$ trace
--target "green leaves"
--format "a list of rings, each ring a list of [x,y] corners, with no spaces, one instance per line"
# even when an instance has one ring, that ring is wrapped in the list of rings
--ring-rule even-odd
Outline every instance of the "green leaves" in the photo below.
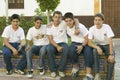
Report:
[[[36,0],[38,3],[40,8],[44,13],[46,10],[50,11],[50,10],[54,11],[60,2],[60,0]]]

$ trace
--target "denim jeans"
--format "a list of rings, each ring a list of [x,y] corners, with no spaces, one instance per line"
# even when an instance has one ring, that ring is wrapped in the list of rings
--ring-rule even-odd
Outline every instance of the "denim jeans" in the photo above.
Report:
[[[35,54],[39,56],[39,68],[43,68],[44,64],[43,66],[44,62],[44,60],[46,52],[46,46],[48,45],[43,45],[45,46],[32,46],[31,49],[28,50],[26,54],[27,58],[27,69],[29,70],[33,69],[32,56],[32,54]]]
[[[13,55],[12,50],[7,47],[4,45],[2,50],[3,52],[4,61],[6,65],[6,68],[8,71],[13,69],[12,63],[11,60],[11,56]],[[18,54],[21,55],[22,55],[22,57],[19,61],[17,65],[17,69],[22,70],[24,70],[26,68],[27,60],[26,62],[26,57],[25,46],[23,46],[21,50],[20,50]],[[20,43],[10,43],[14,48],[18,50]]]
[[[95,73],[99,73],[100,65],[99,56],[97,50],[98,49],[93,49],[94,61],[95,69]],[[114,67],[114,63],[112,63],[108,62],[108,65],[106,79],[104,80],[111,80],[112,79],[112,75]],[[97,45],[103,50],[103,54],[104,52],[106,57],[107,56],[108,57],[110,53],[109,52],[109,45]]]
[[[81,55],[83,55],[85,60],[85,64],[87,68],[88,67],[92,68],[93,66],[93,49],[90,47],[86,45],[87,46],[84,46],[80,54]],[[69,47],[69,54],[68,52],[69,56],[70,60],[71,60],[72,64],[78,64],[79,54],[77,52],[77,45],[81,45],[81,43],[72,42],[72,43]]]
[[[50,44],[47,46],[47,50],[48,60],[48,65],[51,72],[56,72],[58,67],[58,70],[63,72],[66,65],[68,52],[68,45],[65,43],[58,43],[59,46],[63,47],[63,48],[62,52],[58,52],[57,49],[57,48]],[[55,59],[55,55],[60,55],[61,57],[61,59],[58,66],[56,66]]]

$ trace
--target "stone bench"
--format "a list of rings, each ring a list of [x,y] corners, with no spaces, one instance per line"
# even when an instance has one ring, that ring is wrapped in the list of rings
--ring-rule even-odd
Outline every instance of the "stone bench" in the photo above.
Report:
[[[101,56],[100,59],[100,73],[103,79],[106,75],[107,69],[107,60],[105,56]],[[85,71],[84,60],[83,56],[79,56],[79,66],[80,68],[79,72],[79,76],[85,76],[86,72]],[[33,55],[33,68],[35,71],[34,72],[38,74],[40,74],[38,72],[40,71],[37,70],[38,64],[38,56]],[[71,64],[69,59],[68,59],[65,70],[65,74],[68,76],[72,75],[71,74],[72,64]],[[3,71],[4,73],[5,69],[5,64],[4,63],[2,54],[0,52],[0,65],[1,63],[0,67],[0,71]],[[16,67],[16,65],[21,56],[14,56],[12,57],[13,67]],[[47,64],[48,60],[47,62],[47,56],[45,59],[45,63],[44,67],[46,71],[46,74],[50,72]],[[56,63],[57,65],[60,59],[60,56],[56,56],[56,60],[55,58]],[[113,73],[113,77],[114,79],[114,75]],[[94,75],[94,70],[93,73]]]

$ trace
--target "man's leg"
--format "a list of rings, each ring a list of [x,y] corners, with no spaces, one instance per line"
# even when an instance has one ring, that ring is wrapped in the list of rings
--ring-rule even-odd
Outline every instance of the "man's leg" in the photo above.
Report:
[[[106,78],[105,80],[112,80],[112,78],[114,67],[114,63],[112,63],[108,62],[108,66]]]
[[[11,75],[11,71],[13,68],[11,60],[12,52],[9,48],[8,48],[5,46],[3,46],[3,50],[1,51],[3,51],[3,55],[4,61],[6,65],[6,68],[8,72],[7,74],[9,74],[10,73]]]
[[[63,47],[63,51],[60,53],[61,57],[60,63],[59,66],[59,71],[63,72],[66,65],[68,54],[68,45],[65,43],[60,43],[59,45]]]
[[[51,72],[51,77],[56,77],[56,68],[55,59],[54,59],[56,52],[57,54],[57,49],[53,46],[50,44],[47,46],[47,50],[48,62],[48,66]]]
[[[93,80],[92,72],[93,62],[93,49],[91,47],[87,46],[86,45],[83,49],[82,53],[83,53],[85,61],[86,67],[86,78],[89,80]]]
[[[39,52],[39,65],[40,75],[43,75],[45,73],[44,66],[44,62],[45,56],[47,52],[47,45],[43,46],[41,46],[41,48]]]
[[[100,65],[99,56],[97,50],[98,49],[93,49],[93,53],[94,61],[94,66],[95,78],[94,80],[101,80],[100,73],[99,74]]]
[[[107,70],[106,79],[104,80],[112,80],[112,76],[114,68],[114,63],[108,62]],[[109,45],[104,45],[103,47],[102,45],[103,51],[107,57],[109,57],[109,53],[110,55],[109,50]],[[116,54],[114,52],[113,52],[113,54]],[[114,56],[114,55],[113,55],[113,56]]]
[[[77,72],[79,71],[78,58],[77,50],[75,49],[77,49],[76,44],[72,43],[69,48],[68,50],[68,52],[69,50],[68,55],[73,65],[72,74],[72,78],[78,77],[77,76]]]
[[[23,46],[19,53],[21,56],[22,54],[22,57],[18,63],[17,68],[17,70],[22,70],[22,71],[26,68],[27,62],[26,57],[25,46]]]
[[[31,49],[28,50],[26,54],[27,62],[28,76],[27,74],[28,78],[32,78],[33,76],[33,67],[32,58],[32,54],[39,54],[39,50],[40,50],[39,46],[32,46]]]
[[[55,53],[57,53],[57,49],[53,46],[52,45],[48,45],[47,48],[48,61],[48,65],[51,72],[56,72],[56,66],[54,56],[55,58]]]

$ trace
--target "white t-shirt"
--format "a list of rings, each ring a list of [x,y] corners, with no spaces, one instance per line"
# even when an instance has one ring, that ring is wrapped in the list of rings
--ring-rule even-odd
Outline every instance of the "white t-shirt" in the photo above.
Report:
[[[71,38],[72,42],[83,43],[84,39],[84,37],[88,34],[88,30],[87,29],[83,24],[79,23],[79,27],[78,27],[80,31],[80,33],[81,34],[77,35],[74,34],[75,30],[75,26],[74,26],[71,28],[70,29],[67,25],[67,33]]]
[[[8,38],[9,40],[9,42],[14,43],[20,43],[20,40],[25,40],[25,36],[24,31],[21,27],[17,27],[19,28],[15,31],[12,27],[12,25],[10,25],[6,27],[5,28],[2,34],[2,37]]]
[[[96,44],[104,45],[109,44],[108,38],[113,37],[114,37],[114,34],[110,26],[106,24],[103,24],[101,28],[99,29],[97,29],[95,25],[93,26],[89,29],[89,36],[88,37],[89,39],[93,39]]]
[[[57,43],[59,43],[63,42],[67,43],[68,41],[66,30],[66,25],[64,21],[62,21],[59,25],[58,27],[55,27],[53,24],[52,27],[47,30],[47,35],[52,35],[53,36],[53,40]]]
[[[49,43],[46,33],[46,29],[47,31],[46,26],[43,26],[43,25],[38,29],[37,30],[34,26],[29,29],[27,35],[26,39],[28,40],[32,40],[33,41],[33,45],[39,46],[42,45],[47,45]],[[39,38],[36,37],[40,36],[43,35],[43,37]]]

